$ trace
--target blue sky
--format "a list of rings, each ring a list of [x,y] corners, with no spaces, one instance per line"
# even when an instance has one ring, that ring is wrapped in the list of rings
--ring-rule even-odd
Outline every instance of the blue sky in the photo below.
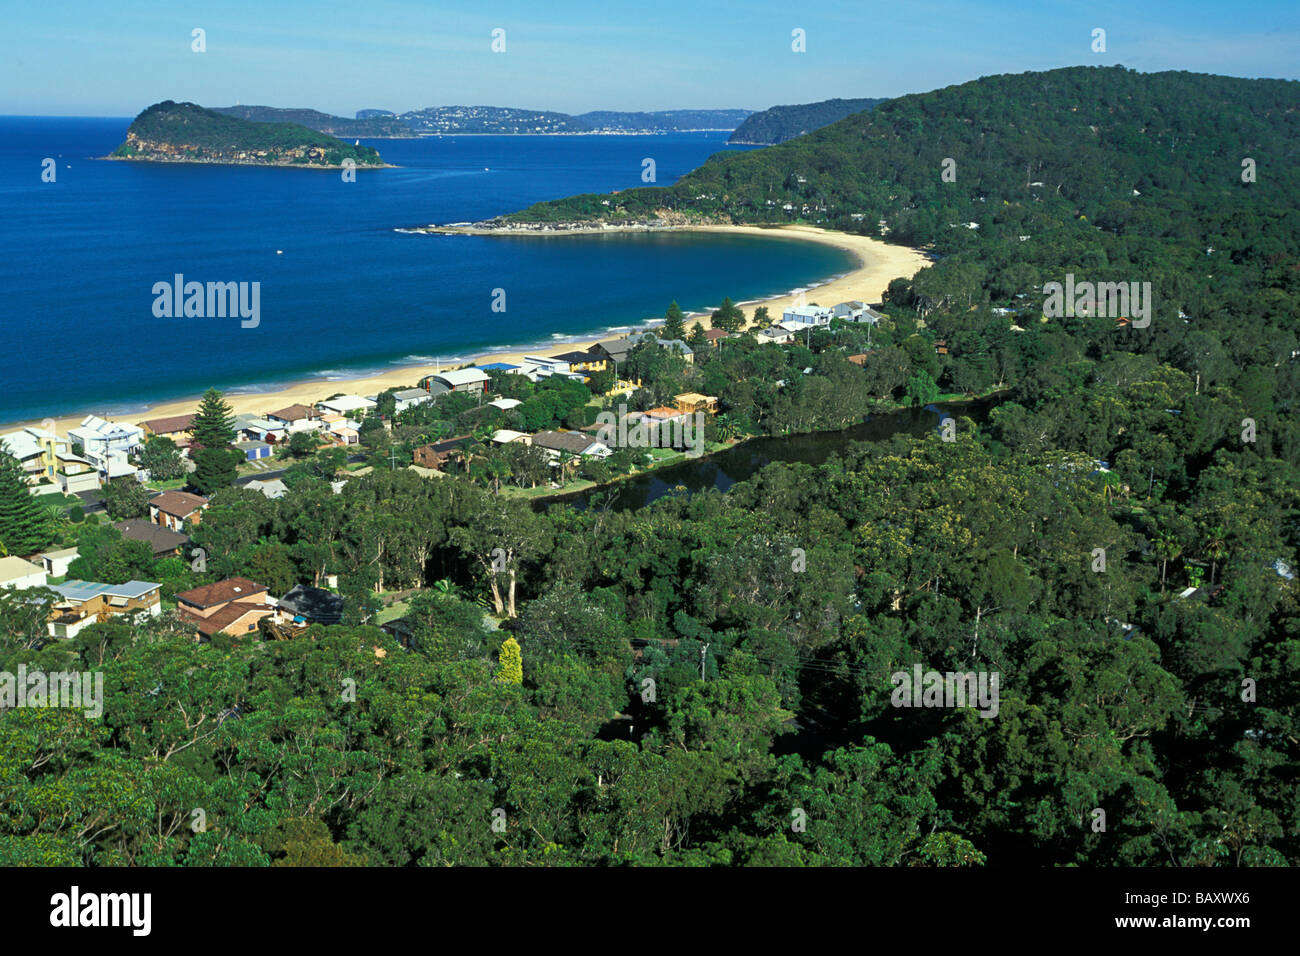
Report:
[[[1080,65],[1122,65],[1144,71],[1179,69],[1244,76],[1297,78],[1300,61],[1300,4],[1293,0],[1144,2],[893,0],[782,0],[644,0],[640,3],[537,0],[446,4],[403,0],[234,2],[76,0],[59,3],[8,3],[0,36],[0,114],[132,116],[151,103],[167,98],[217,106],[239,103],[315,108],[350,117],[359,108],[407,109],[448,104],[499,105],[578,112],[594,109],[759,108],[835,97],[890,96],[942,87],[990,74]],[[191,52],[191,30],[206,30],[206,53]],[[1106,29],[1107,52],[1092,52],[1092,29]],[[791,52],[791,30],[805,30],[807,52]],[[506,52],[490,51],[492,29],[505,29]]]

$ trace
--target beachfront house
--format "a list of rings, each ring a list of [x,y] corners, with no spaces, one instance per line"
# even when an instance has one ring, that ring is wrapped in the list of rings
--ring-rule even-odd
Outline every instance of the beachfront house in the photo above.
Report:
[[[238,437],[244,441],[259,442],[274,444],[284,440],[288,434],[288,429],[285,423],[248,414],[244,414],[235,416],[235,423],[234,427]]]
[[[490,376],[479,367],[466,368],[436,373],[426,379],[430,393],[434,398],[452,392],[479,395],[483,393]]]
[[[301,404],[294,404],[266,414],[265,418],[270,421],[279,423],[284,425],[288,434],[321,428],[320,415],[314,408]]]
[[[187,521],[192,526],[199,525],[201,518],[201,512],[208,507],[208,498],[181,491],[166,491],[148,501],[150,521],[175,532],[183,532]]]
[[[874,325],[885,317],[871,308],[861,301],[852,300],[847,302],[840,303],[833,307],[834,317],[850,322],[857,323],[864,322]]]
[[[140,423],[141,428],[145,434],[146,438],[155,437],[164,437],[170,439],[179,447],[188,447],[191,440],[190,432],[194,416],[192,413],[186,415],[162,417],[148,420]]]
[[[601,356],[590,351],[575,350],[558,354],[551,358],[567,363],[569,371],[584,373],[588,375],[593,372],[605,370],[608,366],[607,360]]]
[[[357,418],[375,408],[377,403],[371,399],[356,395],[342,395],[316,403],[316,407],[324,413]]]
[[[79,426],[68,431],[69,443],[82,446],[81,456],[95,467],[106,480],[135,475],[137,468],[129,463],[128,457],[144,445],[145,437],[143,430],[138,426],[112,422],[93,415],[87,415]]]
[[[761,344],[788,344],[793,341],[794,335],[791,331],[778,325],[767,328],[755,332],[755,339]]]
[[[433,397],[429,392],[422,388],[410,388],[392,392],[395,403],[395,412],[400,413],[418,405],[431,401]]]
[[[813,305],[791,307],[785,310],[780,324],[788,328],[795,326],[809,327],[828,326],[834,316],[834,311],[830,308]]]
[[[641,344],[651,343],[668,350],[677,352],[689,365],[694,363],[694,354],[688,343],[680,339],[669,339],[659,338],[652,332],[634,333],[626,337],[628,342],[634,347]]]
[[[58,638],[72,638],[104,617],[124,616],[133,620],[147,616],[156,617],[161,614],[160,583],[132,580],[120,585],[74,580],[58,585],[48,586],[60,596],[53,606],[47,626],[49,635]]]
[[[36,427],[28,427],[0,435],[0,446],[18,460],[27,481],[31,484],[54,480],[59,466],[58,458],[60,453],[68,454],[68,443],[53,433]]]

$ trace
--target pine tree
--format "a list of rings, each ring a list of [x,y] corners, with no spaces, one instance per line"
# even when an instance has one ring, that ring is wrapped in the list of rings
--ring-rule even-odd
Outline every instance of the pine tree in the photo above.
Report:
[[[520,646],[513,637],[508,637],[502,645],[499,656],[499,668],[496,677],[502,682],[512,684],[522,684],[523,673],[522,668],[522,658]]]
[[[16,556],[30,554],[48,546],[54,539],[54,528],[50,511],[31,494],[21,467],[17,460],[6,451],[0,448],[0,544],[7,555]]]
[[[195,470],[190,476],[189,483],[203,495],[210,496],[216,491],[234,484],[238,474],[237,470],[238,452],[234,449],[226,447],[203,447],[194,454]]]
[[[712,327],[734,333],[744,325],[745,319],[744,312],[733,303],[729,297],[725,297],[719,308],[712,313]]]
[[[191,429],[193,443],[204,448],[223,449],[235,440],[233,408],[224,400],[221,392],[210,388],[205,394],[193,419]]]
[[[684,314],[674,299],[667,310],[665,317],[665,322],[662,328],[662,338],[672,340],[684,340],[686,335],[684,323]]]

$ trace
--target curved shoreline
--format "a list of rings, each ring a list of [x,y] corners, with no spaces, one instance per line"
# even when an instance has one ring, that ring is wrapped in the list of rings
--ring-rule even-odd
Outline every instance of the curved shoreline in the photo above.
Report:
[[[757,305],[766,305],[774,317],[803,298],[829,305],[853,299],[877,303],[890,280],[900,276],[910,277],[931,262],[922,252],[869,237],[805,226],[681,225],[639,231],[692,231],[725,234],[792,238],[829,245],[851,253],[857,259],[857,269],[808,286],[805,290],[762,299],[738,302],[748,313]],[[384,372],[327,380],[319,378],[298,379],[283,386],[248,392],[226,392],[225,398],[236,414],[258,414],[299,403],[309,405],[341,392],[372,394],[391,388],[414,386],[419,379],[438,370],[434,364],[426,363],[395,367]],[[526,354],[548,354],[559,349],[582,350],[601,339],[577,335],[570,341],[544,340],[533,346],[502,351],[484,351],[474,356],[444,363],[443,369],[476,362],[505,362],[517,365]],[[189,397],[152,404],[137,412],[111,416],[118,420],[135,423],[154,418],[184,415],[196,410],[202,391]],[[61,434],[78,425],[87,414],[103,414],[88,406],[83,413],[53,417],[54,428]],[[0,426],[6,431],[30,425],[40,426],[45,419],[28,419]],[[700,313],[688,317],[688,329],[694,317],[708,329],[708,320]],[[592,233],[611,234],[632,229],[595,229]],[[637,325],[652,325],[663,320],[648,319]],[[566,235],[559,231],[537,235]],[[528,235],[522,229],[509,235]],[[671,296],[673,290],[665,289],[663,294]],[[430,231],[430,226],[417,231]]]

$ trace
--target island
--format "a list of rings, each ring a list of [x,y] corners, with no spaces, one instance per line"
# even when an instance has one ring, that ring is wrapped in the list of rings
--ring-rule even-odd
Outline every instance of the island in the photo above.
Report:
[[[125,142],[105,159],[153,162],[272,166],[324,169],[337,169],[354,163],[357,169],[387,167],[373,147],[348,144],[336,138],[295,123],[258,122],[225,115],[189,102],[179,103],[168,100],[149,107],[136,117],[129,128]]]

